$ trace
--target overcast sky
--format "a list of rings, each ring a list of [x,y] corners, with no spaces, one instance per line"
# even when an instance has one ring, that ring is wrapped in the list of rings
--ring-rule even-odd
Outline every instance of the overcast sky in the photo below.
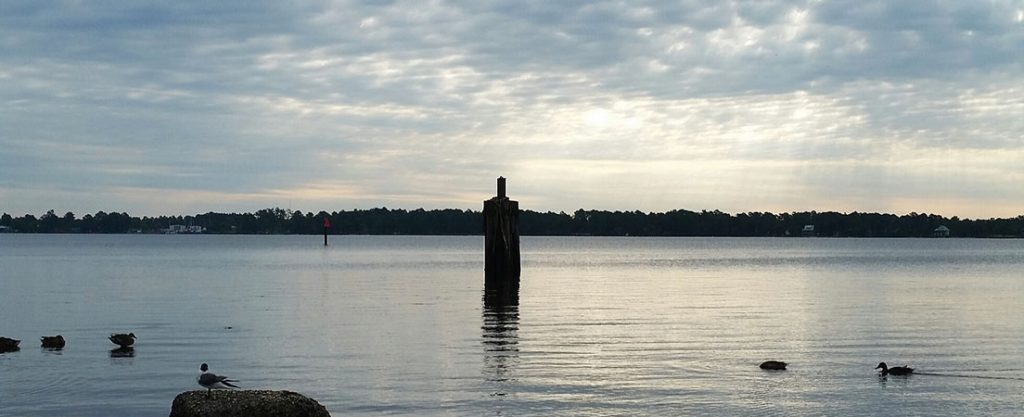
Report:
[[[578,208],[620,210],[718,209],[729,212],[809,210],[923,212],[970,217],[1006,217],[1024,214],[1024,0],[960,1],[699,1],[420,1],[5,1],[0,2],[0,213],[127,211],[134,215],[185,214],[212,211],[250,211],[273,206],[308,211],[379,207],[480,208],[500,174],[509,178],[509,194],[526,209],[570,212]]]

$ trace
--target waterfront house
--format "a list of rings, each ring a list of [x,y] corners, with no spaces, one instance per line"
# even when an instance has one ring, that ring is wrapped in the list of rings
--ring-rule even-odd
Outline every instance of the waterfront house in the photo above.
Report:
[[[162,230],[166,234],[194,234],[203,233],[206,231],[205,227],[193,225],[188,225],[174,224],[169,226],[169,228]]]

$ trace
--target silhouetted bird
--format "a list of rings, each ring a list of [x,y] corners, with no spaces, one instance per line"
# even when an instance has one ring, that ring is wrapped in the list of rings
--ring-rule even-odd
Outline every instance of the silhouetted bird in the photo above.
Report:
[[[135,341],[136,337],[133,333],[127,334],[111,334],[108,339],[113,343],[125,348],[133,345]]]
[[[758,366],[762,369],[769,370],[786,370],[787,364],[786,362],[770,360],[762,363]]]
[[[238,381],[232,380],[225,376],[219,376],[208,372],[209,367],[206,363],[202,363],[200,369],[202,373],[197,378],[197,383],[208,390],[208,396],[212,389],[217,389],[240,388],[237,386],[231,383]]]
[[[60,335],[54,336],[45,336],[41,337],[41,347],[45,348],[54,349],[60,349],[64,347],[66,343],[65,339]]]
[[[20,340],[13,339],[4,337],[0,337],[0,353],[14,352],[20,350],[19,344]]]
[[[881,369],[880,375],[884,376],[889,374],[898,376],[905,375],[909,375],[913,372],[913,368],[905,366],[900,367],[900,366],[889,368],[885,362],[880,362],[875,369]]]

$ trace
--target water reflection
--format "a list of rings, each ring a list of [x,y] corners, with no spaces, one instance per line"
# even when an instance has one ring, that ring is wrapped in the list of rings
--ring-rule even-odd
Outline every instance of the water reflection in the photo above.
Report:
[[[135,357],[135,352],[134,348],[129,346],[130,347],[121,347],[110,350],[110,358],[131,358]]]
[[[46,354],[55,355],[63,355],[63,348],[55,348],[41,347],[40,350]]]
[[[878,380],[879,386],[883,389],[888,388],[890,381],[895,387],[904,388],[909,385],[909,377],[905,376],[893,376],[891,380],[889,376],[878,375]]]
[[[483,311],[482,342],[484,349],[484,373],[488,384],[492,386],[492,396],[502,397],[508,394],[508,385],[516,380],[515,369],[519,359],[518,335],[519,321],[518,305],[486,305]]]

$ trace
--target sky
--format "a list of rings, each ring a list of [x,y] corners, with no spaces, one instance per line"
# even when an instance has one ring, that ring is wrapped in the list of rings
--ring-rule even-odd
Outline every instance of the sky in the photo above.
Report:
[[[73,1],[5,0],[0,3],[0,212],[23,214],[111,211],[150,215],[253,211],[271,206],[313,212],[378,207],[479,209],[495,192],[495,177],[508,177],[508,194],[524,208],[539,211],[716,209],[732,213],[758,211],[919,212],[974,218],[1024,215],[1024,0],[806,1],[651,0],[623,1],[528,0],[518,1]]]

